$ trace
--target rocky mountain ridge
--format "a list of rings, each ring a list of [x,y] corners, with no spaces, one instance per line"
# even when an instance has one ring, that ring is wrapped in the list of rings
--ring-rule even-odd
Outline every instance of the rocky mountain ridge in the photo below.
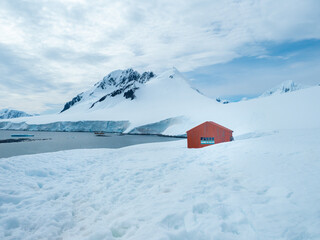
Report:
[[[94,100],[91,104],[90,109],[94,107],[96,103],[104,101],[107,99],[122,95],[126,99],[134,100],[136,96],[135,93],[140,87],[142,85],[149,81],[152,78],[156,75],[152,72],[145,72],[141,74],[131,68],[124,70],[117,70],[110,73],[106,76],[100,81],[95,84],[93,88],[88,91],[79,94],[70,101],[65,104],[61,112],[63,112],[69,109],[73,106],[80,102],[83,102],[89,100]]]
[[[12,109],[1,109],[0,112],[0,119],[10,119],[15,118],[24,117],[35,116],[30,114],[29,114],[25,112]]]

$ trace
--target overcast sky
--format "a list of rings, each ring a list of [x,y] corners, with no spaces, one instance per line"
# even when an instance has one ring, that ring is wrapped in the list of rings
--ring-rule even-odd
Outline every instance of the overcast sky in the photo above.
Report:
[[[96,82],[113,70],[131,67],[140,71],[151,70],[157,73],[174,66],[190,79],[192,84],[209,96],[220,96],[235,99],[244,96],[255,96],[281,82],[290,79],[302,84],[313,85],[320,82],[320,0],[204,0],[161,0],[157,1],[151,0],[132,1],[86,0],[0,0],[0,108],[11,108],[40,113],[61,109],[64,103],[80,92],[89,88]]]

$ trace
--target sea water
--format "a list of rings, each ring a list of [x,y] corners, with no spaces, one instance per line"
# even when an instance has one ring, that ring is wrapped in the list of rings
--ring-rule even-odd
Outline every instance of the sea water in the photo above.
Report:
[[[76,149],[105,148],[119,148],[137,144],[157,142],[180,140],[177,138],[150,135],[127,135],[111,134],[107,133],[106,136],[97,136],[91,132],[56,132],[34,131],[18,131],[0,130],[0,140],[12,139],[11,135],[22,134],[30,134],[35,136],[27,138],[27,140],[22,142],[0,143],[0,158],[28,154],[32,154],[65,150]]]

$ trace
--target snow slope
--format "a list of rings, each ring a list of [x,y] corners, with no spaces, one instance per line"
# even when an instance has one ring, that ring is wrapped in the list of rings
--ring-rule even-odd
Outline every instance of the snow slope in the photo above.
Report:
[[[114,97],[107,96],[105,100],[98,102],[106,92],[96,88],[99,84],[86,93],[86,97],[92,93],[97,96],[93,98],[84,98],[88,100],[78,102],[72,107],[60,114],[16,119],[9,122],[0,121],[0,129],[49,130],[69,131],[90,130],[90,126],[102,126],[101,130],[131,133],[148,133],[170,135],[183,135],[189,129],[205,121],[213,121],[233,130],[235,136],[250,132],[279,129],[314,128],[320,128],[320,121],[313,121],[320,118],[320,109],[317,105],[320,101],[320,87],[316,86],[282,94],[274,94],[269,97],[255,99],[234,103],[222,104],[201,94],[192,88],[180,73],[174,68],[149,79],[144,84],[135,82],[133,86],[131,81],[124,81],[124,88],[129,89],[137,87],[134,99],[124,97],[124,91]],[[115,122],[119,122],[117,129],[109,128]],[[79,129],[79,121],[84,126]],[[122,83],[118,80],[117,84]],[[90,108],[95,102],[94,106]]]
[[[174,142],[138,145],[120,149],[75,150],[62,152],[14,157],[0,160],[0,239],[97,239],[101,240],[122,239],[138,240],[145,239],[163,240],[168,239],[182,240],[187,239],[261,240],[286,239],[319,239],[320,233],[320,193],[319,189],[320,175],[320,129],[304,129],[263,132],[239,136],[234,142],[224,143],[201,149],[186,149],[186,140]]]
[[[22,111],[15,110],[11,109],[1,109],[0,112],[0,119],[9,119],[22,117],[26,117],[33,116],[33,115],[28,114]]]

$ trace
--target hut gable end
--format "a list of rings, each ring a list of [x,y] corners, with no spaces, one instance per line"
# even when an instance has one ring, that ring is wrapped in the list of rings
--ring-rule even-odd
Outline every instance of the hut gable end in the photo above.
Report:
[[[187,134],[188,148],[199,148],[204,147],[223,142],[227,142],[232,140],[232,133],[233,131],[225,127],[211,121],[207,121],[187,131]]]

